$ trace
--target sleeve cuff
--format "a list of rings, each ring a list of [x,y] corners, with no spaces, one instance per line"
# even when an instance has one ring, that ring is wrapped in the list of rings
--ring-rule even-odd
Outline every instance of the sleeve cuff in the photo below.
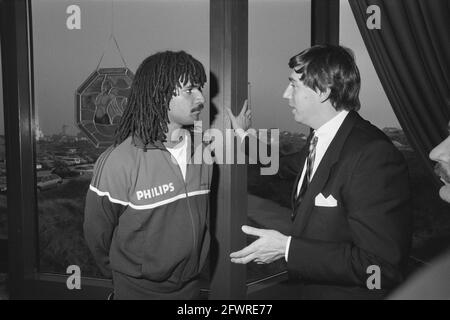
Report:
[[[287,263],[288,260],[288,255],[290,246],[291,238],[293,237],[289,236],[287,241],[285,255],[285,259]]]

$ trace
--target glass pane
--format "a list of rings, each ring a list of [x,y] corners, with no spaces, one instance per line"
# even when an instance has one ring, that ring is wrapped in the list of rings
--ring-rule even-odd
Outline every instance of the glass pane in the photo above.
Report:
[[[275,128],[280,130],[279,148],[280,152],[280,165],[284,158],[299,151],[304,144],[304,138],[307,128],[295,122],[287,102],[282,96],[288,82],[289,72],[288,60],[294,55],[310,46],[311,21],[310,17],[311,7],[310,0],[285,0],[279,1],[249,0],[249,57],[248,61],[250,89],[250,101],[252,113],[252,126],[256,129],[266,129]],[[258,165],[248,165],[248,223],[253,226],[261,228],[275,229],[285,234],[289,233],[291,210],[290,197],[294,182],[294,177],[283,176],[281,166],[275,175],[262,175]],[[286,270],[286,265],[283,258],[271,264],[263,265],[253,263],[247,264],[247,284],[257,281]]]
[[[116,0],[112,1],[76,1],[80,14],[80,25],[77,24],[76,8],[67,9],[72,3],[51,0],[32,1],[36,139],[37,187],[39,226],[39,250],[40,272],[65,273],[68,265],[79,265],[83,276],[102,277],[85,243],[82,227],[86,192],[89,187],[93,166],[98,157],[111,143],[111,138],[125,102],[133,75],[143,59],[155,52],[166,50],[185,50],[203,63],[209,76],[209,1],[183,1],[179,0],[163,1]],[[101,113],[99,105],[118,106],[117,112]],[[203,91],[207,105],[209,100],[209,87],[208,82]],[[210,116],[205,112],[201,116],[208,120]],[[189,29],[185,28],[189,20]]]

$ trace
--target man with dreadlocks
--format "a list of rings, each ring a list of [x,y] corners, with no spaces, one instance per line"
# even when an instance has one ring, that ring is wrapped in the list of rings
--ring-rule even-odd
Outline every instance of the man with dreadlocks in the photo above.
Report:
[[[206,75],[202,64],[184,51],[176,52],[165,51],[149,56],[140,64],[133,82],[129,99],[116,133],[116,143],[105,151],[97,160],[86,200],[84,227],[86,241],[103,274],[113,279],[115,299],[197,299],[199,292],[198,276],[205,262],[209,248],[210,238],[208,231],[209,207],[208,203],[212,170],[211,164],[189,164],[188,139],[180,128],[192,125],[199,117],[204,101],[201,89],[206,81]]]

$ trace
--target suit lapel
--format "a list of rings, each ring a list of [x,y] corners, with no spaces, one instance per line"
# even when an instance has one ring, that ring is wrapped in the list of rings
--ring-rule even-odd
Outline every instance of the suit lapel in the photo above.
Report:
[[[314,204],[315,197],[322,191],[329,177],[332,168],[339,159],[341,151],[346,140],[358,117],[356,112],[351,111],[347,116],[330,144],[319,165],[298,208],[293,208],[298,211],[294,220],[292,234],[299,236],[301,234],[306,226],[312,211]]]

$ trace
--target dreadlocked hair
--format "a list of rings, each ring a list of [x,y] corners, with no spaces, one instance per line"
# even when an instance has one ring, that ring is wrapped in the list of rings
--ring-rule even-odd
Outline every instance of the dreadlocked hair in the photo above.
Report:
[[[115,133],[115,145],[119,144],[130,136],[139,138],[145,146],[156,141],[165,142],[169,124],[168,114],[170,99],[176,94],[181,82],[184,87],[188,82],[202,87],[206,81],[206,75],[203,65],[189,54],[183,51],[176,52],[166,51],[154,54],[146,58],[140,65],[133,80],[131,88],[131,92],[125,109]]]

